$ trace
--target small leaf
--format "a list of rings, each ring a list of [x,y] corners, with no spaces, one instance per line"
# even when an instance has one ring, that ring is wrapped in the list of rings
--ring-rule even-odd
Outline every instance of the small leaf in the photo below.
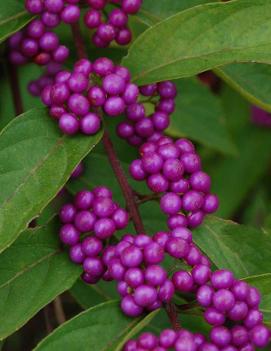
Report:
[[[60,251],[60,244],[58,238],[58,226],[56,221],[53,221],[46,226],[33,230],[30,229],[23,232],[19,239],[0,256],[0,265],[1,269],[0,280],[0,313],[5,323],[1,323],[0,328],[0,340],[13,333],[23,325],[44,306],[60,294],[71,287],[81,273],[81,269],[77,266],[71,263],[66,254]]]
[[[271,66],[266,64],[247,63],[245,64],[231,64],[215,70],[215,72],[239,93],[245,98],[253,104],[258,106],[270,112],[271,112]]]
[[[145,84],[170,79],[174,79],[192,76],[196,74],[215,67],[235,62],[253,62],[270,63],[271,33],[271,26],[269,26],[271,5],[269,0],[239,0],[231,2],[207,4],[198,6],[179,13],[161,22],[144,32],[134,43],[130,48],[127,57],[123,59],[122,63],[130,69],[134,81],[139,84]],[[248,19],[250,26],[248,31]]]
[[[56,123],[50,119],[45,109],[33,109],[18,117],[2,130],[0,137],[0,186],[1,190],[0,199],[0,251],[2,251],[13,242],[20,233],[26,228],[28,223],[43,209],[63,186],[67,181],[72,171],[81,160],[99,141],[102,135],[102,131],[92,137],[80,136],[71,137],[63,136],[60,132]]]
[[[22,1],[14,0],[10,0],[7,2],[2,0],[0,3],[0,43],[26,25],[34,17],[25,11],[24,5]]]
[[[64,349],[76,351],[80,351],[86,349],[86,348],[92,351],[120,351],[126,341],[139,331],[152,320],[152,318],[156,315],[157,311],[154,312],[145,317],[133,319],[124,316],[119,307],[119,302],[111,301],[91,308],[78,315],[58,328],[50,335],[41,342],[35,349],[35,351],[58,351]]]
[[[176,101],[176,108],[174,113],[171,117],[171,124],[167,131],[171,136],[180,137],[186,136],[207,146],[224,153],[231,154],[236,154],[237,151],[231,139],[226,126],[224,112],[222,106],[221,101],[218,97],[211,93],[209,89],[195,79],[184,79],[176,82],[178,90],[178,95]]]
[[[218,268],[223,268],[232,270],[235,274],[237,278],[245,278],[249,276],[267,273],[271,273],[271,262],[270,258],[271,246],[271,235],[255,228],[237,224],[233,222],[214,217],[208,217],[202,226],[196,229],[194,233],[194,239],[196,243],[208,256]]]

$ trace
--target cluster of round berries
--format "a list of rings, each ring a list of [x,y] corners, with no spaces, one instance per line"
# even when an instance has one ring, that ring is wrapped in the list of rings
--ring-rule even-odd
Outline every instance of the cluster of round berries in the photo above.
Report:
[[[194,334],[184,329],[177,331],[170,329],[163,330],[158,337],[154,334],[145,332],[135,340],[129,340],[124,346],[123,351],[165,351],[169,350],[184,351],[255,351],[255,347],[250,344],[246,344],[245,346],[239,345],[239,341],[245,337],[241,333],[232,331],[231,333],[226,327],[214,327],[210,333],[210,341],[208,341],[204,335],[198,333]],[[266,331],[260,328],[251,332],[251,339],[253,340],[255,345],[263,344],[263,338],[266,338]],[[264,344],[267,345],[266,341]]]
[[[152,238],[144,234],[140,234],[135,236],[131,235],[125,235],[119,243],[114,247],[110,247],[111,257],[107,259],[108,270],[110,277],[118,282],[118,291],[121,297],[121,307],[124,313],[131,317],[136,317],[140,315],[145,311],[151,311],[161,307],[162,303],[170,302],[174,293],[174,287],[172,283],[168,278],[167,273],[159,264],[164,260],[164,248],[157,238],[164,233],[158,233]]]
[[[62,225],[60,229],[59,235],[61,242],[70,247],[70,257],[73,262],[78,264],[82,264],[84,270],[83,279],[89,283],[96,283],[104,274],[106,270],[105,266],[102,260],[103,242],[107,239],[113,236],[116,231],[125,228],[129,221],[129,216],[126,210],[119,207],[117,203],[112,200],[112,193],[107,187],[96,187],[91,191],[85,190],[78,192],[75,196],[73,203],[65,204],[61,209],[59,215]]]
[[[90,8],[86,13],[84,17],[85,25],[90,29],[95,29],[96,31],[93,36],[92,40],[95,46],[100,47],[106,47],[114,40],[120,45],[125,45],[129,44],[132,38],[132,34],[128,26],[128,16],[136,14],[139,10],[143,0],[86,0],[86,1]],[[62,22],[70,25],[79,21],[81,12],[79,5],[80,0],[25,0],[25,6],[28,12],[34,15],[39,15],[42,22],[47,28],[53,28],[57,26]],[[105,20],[103,14],[108,3],[114,4],[120,7],[114,9],[107,15]]]
[[[39,15],[40,19],[44,26],[51,28],[57,27],[61,22],[61,21],[67,24],[72,24],[78,22],[80,18],[80,9],[78,5],[80,0],[25,0],[25,7],[28,12],[33,15]]]
[[[65,45],[60,45],[58,36],[47,28],[40,19],[34,19],[22,30],[11,36],[9,40],[9,58],[12,63],[16,65],[21,65],[31,61],[39,65],[46,65],[51,62],[62,63],[66,60],[69,55],[69,50]]]
[[[210,194],[211,181],[209,176],[201,170],[201,161],[195,150],[194,146],[188,139],[179,139],[175,141],[168,137],[161,137],[156,141],[148,142],[142,145],[139,150],[141,158],[133,161],[130,166],[130,174],[136,180],[146,180],[148,187],[155,193],[165,193],[160,200],[160,205],[163,212],[168,215],[168,225],[171,230],[178,226],[189,227],[194,228],[201,224],[206,214],[212,213],[216,211],[218,207],[218,198],[214,195]]]
[[[201,334],[194,334],[184,329],[177,331],[170,329],[164,329],[158,337],[152,333],[146,332],[140,335],[137,340],[130,340],[124,345],[123,351],[161,351],[173,350],[180,351],[216,351],[218,350],[210,347],[211,344],[206,342],[205,337]],[[233,350],[229,349],[224,351],[235,351],[233,348]]]
[[[175,111],[175,99],[177,92],[175,84],[169,81],[143,86],[138,89],[143,98],[147,97],[146,103],[148,104],[148,108],[154,111],[150,116],[148,116],[144,105],[144,100],[141,104],[139,101],[135,103],[131,103],[127,108],[125,116],[125,120],[120,123],[117,128],[117,134],[122,138],[128,141],[128,143],[134,146],[139,146],[148,140],[155,141],[161,137],[163,132],[167,129],[170,123],[170,115]]]
[[[130,43],[132,38],[132,34],[128,26],[128,15],[132,15],[136,14],[139,10],[143,1],[141,0],[87,0],[88,5],[89,3],[90,9],[86,13],[84,19],[85,24],[88,28],[96,30],[92,39],[94,46],[105,48],[114,40],[120,45],[126,45]],[[103,12],[106,6],[109,2],[116,4],[120,6],[120,8],[116,8],[111,11],[108,15],[106,19],[103,19]]]
[[[231,271],[225,270],[219,270],[212,273],[210,271],[204,270],[200,266],[195,273],[193,269],[191,279],[198,284],[197,293],[197,300],[200,306],[206,309],[204,315],[206,321],[213,326],[211,337],[212,341],[219,347],[227,347],[231,344],[240,350],[254,350],[254,347],[265,347],[268,343],[270,339],[270,332],[263,324],[263,314],[259,311],[260,297],[260,293],[256,288],[249,286],[246,282],[235,279]],[[227,329],[224,325],[231,325],[231,330]]]
[[[75,63],[73,72],[65,71],[61,71],[56,74],[53,84],[45,86],[41,93],[41,98],[44,104],[50,107],[49,115],[58,120],[60,129],[66,134],[72,135],[80,131],[85,134],[89,135],[94,134],[100,129],[101,121],[99,114],[99,109],[102,108],[107,115],[113,117],[117,116],[124,112],[127,104],[136,101],[137,97],[137,89],[135,85],[130,82],[130,76],[129,72],[125,67],[119,66],[115,66],[111,60],[106,58],[100,58],[92,63],[86,59],[82,59]]]

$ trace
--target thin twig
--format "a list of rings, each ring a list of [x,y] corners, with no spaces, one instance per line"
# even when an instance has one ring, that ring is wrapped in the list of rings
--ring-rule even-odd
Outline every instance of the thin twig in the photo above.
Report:
[[[60,296],[57,296],[53,302],[55,316],[58,324],[60,325],[64,323],[66,320],[66,318],[64,310],[62,303],[61,298]]]
[[[173,329],[176,330],[176,331],[181,329],[181,326],[178,320],[178,315],[175,304],[171,302],[166,305],[166,311],[168,315],[170,321]]]
[[[127,207],[137,233],[143,233],[145,232],[143,224],[136,201],[135,200],[134,194],[129,184],[124,171],[118,158],[108,132],[105,129],[103,137],[103,142],[106,153],[112,168],[115,174],[120,186],[126,202]],[[84,43],[80,30],[79,24],[72,24],[72,32],[74,37],[75,43],[77,49],[78,57],[81,59],[87,57],[86,49]]]
[[[50,322],[49,313],[49,305],[48,305],[43,308],[43,312],[45,321],[45,325],[47,334],[50,334],[53,330],[53,328]]]

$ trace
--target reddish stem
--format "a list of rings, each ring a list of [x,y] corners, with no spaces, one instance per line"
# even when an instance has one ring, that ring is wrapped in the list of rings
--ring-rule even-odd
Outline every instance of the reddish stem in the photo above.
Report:
[[[169,319],[174,330],[177,331],[181,329],[181,326],[178,320],[178,316],[175,304],[170,302],[166,306],[166,311],[168,315]]]
[[[118,181],[124,197],[126,202],[127,207],[137,233],[144,233],[145,231],[136,201],[135,200],[134,193],[129,184],[124,171],[118,158],[108,132],[105,129],[103,137],[103,142],[106,153],[112,168],[115,174]],[[78,57],[81,59],[87,57],[86,49],[84,43],[81,33],[79,24],[72,24],[72,30],[73,36],[75,40],[75,44],[77,49]]]

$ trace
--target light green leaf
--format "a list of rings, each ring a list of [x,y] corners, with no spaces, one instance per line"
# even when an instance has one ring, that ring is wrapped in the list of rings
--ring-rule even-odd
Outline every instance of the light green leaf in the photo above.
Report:
[[[249,276],[267,273],[271,273],[271,262],[270,258],[271,246],[271,236],[270,234],[254,228],[242,225],[239,225],[233,222],[214,217],[208,217],[202,226],[196,229],[194,233],[194,239],[196,243],[208,256],[218,268],[223,268],[232,270],[235,274],[237,278],[245,278]]]
[[[129,49],[128,56],[121,62],[129,68],[136,83],[143,84],[170,79],[192,76],[196,74],[215,67],[235,62],[252,62],[270,63],[271,35],[271,30],[269,14],[271,10],[271,4],[269,0],[239,0],[231,2],[201,5],[184,11],[161,22],[144,32]]]
[[[266,64],[246,63],[248,64],[231,64],[215,70],[216,74],[217,74],[239,93],[245,98],[253,104],[258,106],[270,112],[271,112],[271,66]]]
[[[178,90],[178,95],[176,101],[176,108],[174,113],[171,117],[171,124],[167,131],[167,133],[175,137],[181,137],[185,136],[190,138],[218,151],[229,154],[236,154],[237,150],[232,141],[226,126],[224,113],[220,98],[211,93],[210,90],[201,83],[195,79],[184,79],[176,82]]]
[[[13,120],[0,134],[0,186],[1,190],[0,199],[0,251],[2,251],[13,242],[16,238],[27,226],[30,221],[41,212],[41,211],[64,185],[68,179],[72,171],[81,160],[99,141],[102,135],[102,131],[92,137],[80,136],[71,137],[63,136],[60,132],[56,123],[50,119],[45,109],[35,109],[29,111]]]
[[[0,43],[26,25],[33,17],[28,13],[26,11],[24,7],[24,3],[22,1],[14,0],[4,1],[2,0],[0,3]]]
[[[35,351],[43,351],[47,350],[54,351],[58,351],[64,349],[76,351],[81,351],[86,349],[86,348],[92,351],[120,351],[126,341],[148,324],[157,313],[157,311],[150,314],[146,317],[132,319],[124,316],[119,307],[119,302],[112,301],[110,302],[104,303],[89,309],[78,315],[58,328],[49,336],[42,341],[35,349]]]
[[[0,324],[0,340],[13,333],[23,325],[44,306],[60,294],[71,287],[81,273],[81,269],[77,266],[71,263],[66,253],[60,251],[60,244],[58,238],[58,226],[55,220],[46,226],[33,230],[30,229],[23,232],[19,239],[0,256],[0,311],[1,317],[5,322]]]

